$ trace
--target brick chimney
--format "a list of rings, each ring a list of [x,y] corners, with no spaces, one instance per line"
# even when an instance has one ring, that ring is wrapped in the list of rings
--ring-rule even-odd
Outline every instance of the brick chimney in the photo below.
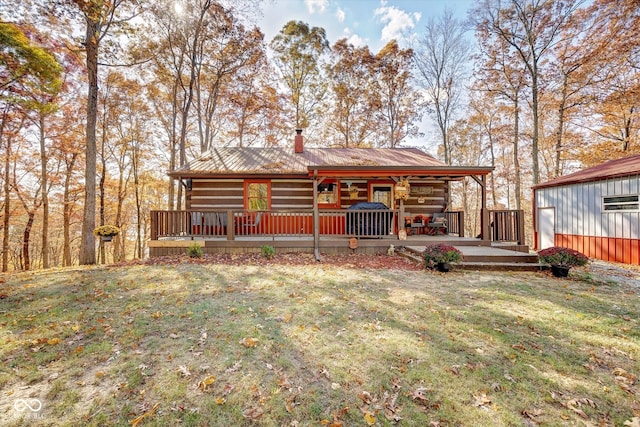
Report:
[[[303,153],[303,142],[302,129],[296,129],[296,133],[294,141],[294,152],[297,153]]]

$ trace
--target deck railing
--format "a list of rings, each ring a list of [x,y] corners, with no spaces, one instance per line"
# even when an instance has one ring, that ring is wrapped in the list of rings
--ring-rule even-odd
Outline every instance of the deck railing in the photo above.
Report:
[[[447,224],[447,233],[450,235],[454,235],[460,237],[465,237],[464,228],[464,211],[445,211],[445,216]]]
[[[173,211],[151,211],[151,239],[189,237],[223,238],[233,240],[238,237],[260,236],[271,237],[311,237],[314,233],[313,210],[276,210],[260,212],[241,210]],[[379,238],[398,234],[398,210],[319,210],[318,232],[322,236],[372,237]],[[490,210],[489,215],[491,227],[490,240],[498,242],[513,242],[524,245],[524,214],[522,210]],[[464,211],[447,211],[445,215],[447,222],[447,234],[464,238]]]
[[[489,218],[491,230],[491,241],[502,242],[513,242],[521,245],[525,245],[524,216],[524,210],[489,210]]]
[[[218,210],[196,211],[151,211],[151,239],[189,237],[215,237],[233,240],[237,237],[259,236],[278,237],[310,237],[314,234],[313,210],[299,210],[295,211],[277,210],[259,212],[243,210]],[[378,237],[393,235],[397,232],[397,211],[391,210],[321,210],[319,214],[319,234],[337,236]]]

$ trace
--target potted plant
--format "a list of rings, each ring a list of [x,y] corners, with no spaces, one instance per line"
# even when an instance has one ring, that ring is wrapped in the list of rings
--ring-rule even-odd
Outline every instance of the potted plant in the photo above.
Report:
[[[542,250],[538,252],[538,256],[541,263],[547,265],[551,266],[552,273],[557,277],[567,277],[571,267],[578,266],[585,266],[589,260],[585,255],[575,250],[567,248],[554,246]]]
[[[102,240],[107,242],[112,240],[112,238],[120,233],[120,229],[116,226],[112,225],[103,225],[94,229],[94,235],[101,237]]]
[[[423,254],[425,261],[426,267],[431,269],[436,268],[440,271],[447,272],[451,270],[451,264],[462,260],[462,254],[459,250],[452,246],[444,244],[438,244],[434,245],[427,245]]]

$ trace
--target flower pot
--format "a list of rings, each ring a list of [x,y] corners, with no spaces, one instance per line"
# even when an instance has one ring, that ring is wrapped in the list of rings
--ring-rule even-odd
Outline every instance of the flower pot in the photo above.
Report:
[[[438,271],[443,272],[448,272],[451,270],[451,266],[449,263],[445,262],[440,262],[442,263],[438,263],[437,267]]]
[[[101,236],[101,240],[104,242],[111,242],[113,237],[114,236]]]
[[[556,277],[567,277],[569,273],[570,267],[566,266],[556,265],[552,265],[551,268],[552,274]]]

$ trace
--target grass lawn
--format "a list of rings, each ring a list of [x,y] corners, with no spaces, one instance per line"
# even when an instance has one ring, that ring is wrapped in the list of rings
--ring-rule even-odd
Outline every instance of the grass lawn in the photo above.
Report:
[[[398,258],[353,256],[316,263],[306,256],[280,255],[270,262],[258,256],[167,260],[157,263],[41,271],[0,276],[0,343],[0,420],[2,425],[241,426],[528,426],[539,425],[640,426],[640,330],[639,326],[640,288],[592,276],[588,267],[573,271],[570,279],[556,279],[545,273],[454,272],[445,274],[421,270]]]

